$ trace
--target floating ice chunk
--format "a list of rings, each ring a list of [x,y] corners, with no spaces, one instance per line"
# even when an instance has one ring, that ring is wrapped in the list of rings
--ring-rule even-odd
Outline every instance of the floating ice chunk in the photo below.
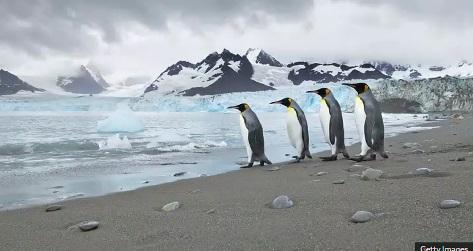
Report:
[[[128,106],[126,103],[119,103],[115,112],[112,113],[108,118],[97,123],[97,132],[138,132],[144,130],[144,126],[142,122],[134,113]]]
[[[119,133],[108,138],[104,141],[102,141],[98,143],[99,147],[100,150],[117,149],[130,149],[132,148],[131,144],[128,139],[126,135],[122,138],[121,139]]]

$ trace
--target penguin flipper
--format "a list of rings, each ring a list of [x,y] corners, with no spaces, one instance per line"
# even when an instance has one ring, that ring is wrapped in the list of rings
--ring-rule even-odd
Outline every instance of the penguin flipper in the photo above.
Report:
[[[261,127],[260,128],[256,128],[253,130],[249,130],[248,134],[248,138],[251,149],[253,153],[257,156],[265,155],[264,154],[264,144],[263,131]]]
[[[365,107],[366,116],[364,128],[364,132],[365,140],[368,146],[373,149],[373,136],[374,120],[374,115],[372,111],[367,111],[367,109]]]

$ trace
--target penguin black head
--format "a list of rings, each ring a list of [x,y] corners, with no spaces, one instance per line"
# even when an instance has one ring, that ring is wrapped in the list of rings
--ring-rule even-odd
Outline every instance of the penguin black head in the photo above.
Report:
[[[288,107],[291,105],[292,101],[292,99],[290,98],[286,98],[276,101],[271,102],[270,104],[280,104],[285,106]]]
[[[360,83],[352,84],[344,83],[341,85],[349,86],[353,88],[357,91],[358,94],[361,94],[371,89],[369,87],[366,83]]]
[[[227,107],[227,109],[231,109],[232,108],[237,109],[241,112],[243,112],[247,110],[248,108],[249,110],[249,105],[247,103],[243,103],[235,106],[231,106]]]
[[[322,97],[323,98],[329,95],[330,93],[331,95],[331,90],[327,88],[321,88],[317,90],[308,91],[305,93],[316,93]]]

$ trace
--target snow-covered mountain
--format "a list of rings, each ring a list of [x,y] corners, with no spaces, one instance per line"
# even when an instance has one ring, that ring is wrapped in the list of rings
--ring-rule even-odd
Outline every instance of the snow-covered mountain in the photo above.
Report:
[[[9,72],[2,69],[0,69],[0,95],[9,95],[18,93],[20,91],[40,92],[44,92],[44,90],[39,88],[37,88],[27,83],[19,78],[15,75]]]
[[[104,79],[100,73],[92,66],[87,66],[81,65],[77,71],[71,76],[60,76],[57,80],[56,85],[63,89],[64,91],[73,93],[82,94],[95,94],[100,93],[110,86]]]
[[[285,66],[272,56],[261,49],[250,49],[242,56],[224,49],[221,53],[214,52],[201,61],[195,64],[185,61],[180,61],[164,70],[153,83],[146,88],[145,93],[152,92],[158,93],[163,95],[176,94],[187,96],[200,95],[209,95],[236,92],[250,92],[277,89],[283,86],[291,86],[298,85],[306,81],[318,83],[326,83],[350,80],[382,79],[391,78],[369,64],[365,64],[357,66],[352,66],[341,64],[325,64],[302,62],[296,62]]]
[[[394,79],[402,79],[406,80],[413,79],[421,79],[442,77],[449,76],[464,78],[473,77],[473,63],[463,61],[455,65],[442,66],[428,65],[409,65],[393,64],[386,62],[370,62],[376,69],[382,72],[382,73],[391,77]]]

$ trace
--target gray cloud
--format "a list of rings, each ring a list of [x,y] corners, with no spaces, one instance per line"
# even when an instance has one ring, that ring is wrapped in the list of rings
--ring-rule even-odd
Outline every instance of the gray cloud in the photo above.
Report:
[[[263,48],[281,61],[287,63],[297,60],[308,60],[320,62],[378,60],[386,60],[396,63],[418,63],[441,64],[454,63],[464,59],[473,61],[473,16],[470,12],[473,7],[473,1],[467,0],[446,1],[442,0],[404,0],[388,1],[366,0],[211,0],[103,0],[99,1],[87,0],[0,0],[0,66],[19,74],[35,76],[48,75],[52,80],[59,74],[80,64],[93,63],[99,68],[108,80],[118,82],[134,76],[155,76],[168,66],[178,60],[199,61],[210,52],[227,48],[237,53],[244,53],[249,46]]]
[[[126,32],[130,24],[137,23],[145,26],[151,30],[167,30],[169,21],[178,21],[197,31],[205,28],[232,22],[239,18],[256,25],[262,22],[255,13],[261,12],[279,19],[288,20],[295,17],[303,16],[313,3],[309,0],[300,0],[288,2],[281,0],[275,0],[254,1],[250,0],[240,1],[203,0],[199,1],[171,0],[163,0],[159,1],[149,0],[134,1],[122,0],[115,1],[111,0],[94,1],[90,0],[79,1],[71,0],[44,0],[30,1],[24,0],[14,1],[2,0],[0,12],[0,43],[15,48],[34,54],[40,54],[47,50],[66,51],[70,53],[78,53],[96,48],[100,42],[110,43],[122,41],[121,32]]]
[[[455,0],[451,1],[445,0],[396,0],[390,1],[368,0],[335,0],[338,1],[354,2],[365,5],[378,6],[383,6],[394,9],[402,14],[407,18],[420,21],[428,22],[433,25],[444,26],[451,28],[473,27],[473,1],[467,0]]]

